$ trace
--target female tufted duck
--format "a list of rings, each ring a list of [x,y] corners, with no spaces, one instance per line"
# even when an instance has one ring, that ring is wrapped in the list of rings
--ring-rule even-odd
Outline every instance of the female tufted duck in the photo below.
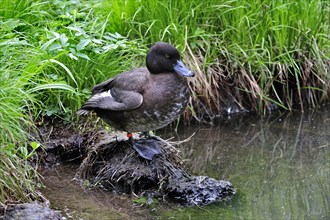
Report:
[[[146,59],[146,68],[140,68],[122,73],[106,81],[95,86],[92,90],[92,95],[78,111],[77,114],[82,115],[87,115],[92,109],[96,112],[98,116],[115,129],[126,131],[134,149],[138,152],[140,156],[151,161],[155,154],[160,154],[159,146],[153,141],[141,143],[132,139],[132,132],[141,132],[145,133],[151,130],[156,130],[166,126],[180,116],[186,108],[189,98],[189,90],[186,77],[191,77],[195,75],[183,65],[180,59],[180,55],[177,49],[171,45],[163,42],[158,42],[149,49]]]

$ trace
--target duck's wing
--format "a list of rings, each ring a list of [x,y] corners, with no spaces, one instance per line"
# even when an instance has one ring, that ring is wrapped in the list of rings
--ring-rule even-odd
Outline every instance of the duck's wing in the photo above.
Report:
[[[95,86],[92,90],[92,95],[88,101],[81,108],[87,110],[96,109],[100,109],[117,111],[132,110],[137,108],[142,105],[143,100],[143,96],[144,86],[148,80],[147,75],[144,69],[136,69],[138,70],[123,73],[117,76]]]
[[[91,91],[92,91],[92,95],[108,90],[107,88],[109,87],[111,83],[115,78],[111,78],[101,83],[94,86]]]
[[[139,68],[133,70],[122,73],[99,84],[95,85],[92,89],[92,95],[96,94],[101,92],[110,90],[111,88],[115,88],[128,91],[134,91],[140,93],[143,91],[144,86],[148,81],[149,71],[145,68]]]
[[[111,89],[103,92],[97,93],[91,96],[82,107],[82,109],[90,110],[93,109],[100,109],[117,111],[132,110],[137,108],[141,105],[143,101],[143,97],[142,94],[132,91],[125,91],[113,88]]]

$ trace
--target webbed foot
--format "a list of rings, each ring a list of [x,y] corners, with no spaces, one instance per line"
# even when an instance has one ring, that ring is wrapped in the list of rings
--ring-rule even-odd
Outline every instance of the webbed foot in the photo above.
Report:
[[[152,160],[155,155],[160,154],[162,153],[158,144],[155,140],[149,139],[141,139],[139,140],[133,140],[132,145],[134,150],[142,157],[148,160]]]
[[[135,140],[132,133],[127,133],[127,137],[128,137],[131,143],[134,150],[142,157],[148,160],[152,160],[155,155],[160,154],[161,154],[161,150],[159,145],[157,141],[151,136],[149,132],[143,132],[140,134],[140,138],[142,139]]]

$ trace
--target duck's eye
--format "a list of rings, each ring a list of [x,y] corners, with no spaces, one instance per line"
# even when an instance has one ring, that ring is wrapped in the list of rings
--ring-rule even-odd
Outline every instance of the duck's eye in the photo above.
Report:
[[[166,59],[167,58],[170,58],[169,54],[165,54]]]

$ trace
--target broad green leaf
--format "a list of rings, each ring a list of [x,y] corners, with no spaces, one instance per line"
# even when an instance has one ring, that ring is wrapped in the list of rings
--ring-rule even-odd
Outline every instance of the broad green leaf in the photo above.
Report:
[[[76,50],[79,51],[84,49],[91,41],[91,40],[87,38],[88,39],[80,39],[79,45],[78,43],[76,46]]]
[[[59,43],[54,43],[50,45],[49,50],[50,51],[59,50],[57,49],[62,49],[62,45]]]
[[[81,53],[76,53],[76,56],[89,60],[90,60],[90,59],[87,54]]]

